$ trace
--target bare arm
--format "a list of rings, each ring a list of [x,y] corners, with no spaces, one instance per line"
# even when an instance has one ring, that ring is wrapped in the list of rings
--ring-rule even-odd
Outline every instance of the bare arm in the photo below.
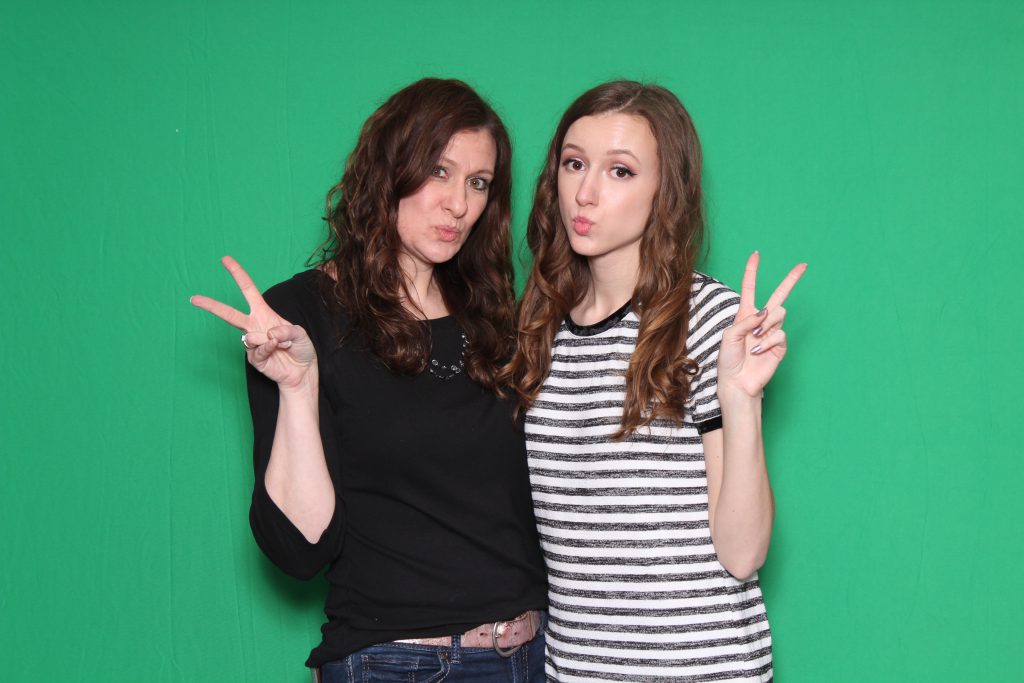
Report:
[[[774,518],[774,500],[769,481],[762,437],[761,394],[786,353],[785,333],[781,329],[786,313],[782,304],[805,270],[807,264],[800,264],[791,271],[775,291],[764,308],[757,310],[753,302],[759,257],[756,251],[748,261],[744,276],[739,310],[731,327],[724,334],[718,360],[718,396],[721,407],[723,428],[703,435],[708,485],[710,532],[720,563],[737,578],[748,578],[762,565],[767,555]]]
[[[745,578],[753,574],[763,563],[767,554],[774,517],[774,501],[767,472],[761,435],[761,412],[759,399],[754,403],[740,399],[729,405],[722,404],[723,428],[704,434],[703,439],[708,485],[710,530],[716,551],[723,566],[737,578]]]
[[[192,303],[245,332],[247,362],[276,384],[279,392],[275,433],[264,480],[267,493],[273,502],[309,543],[316,543],[327,528],[335,512],[335,492],[328,470],[319,428],[319,379],[316,352],[304,328],[290,323],[270,308],[249,276],[233,258],[225,257],[222,261],[235,280],[250,307],[250,313],[246,315],[227,305],[204,296],[193,296]]]
[[[317,543],[333,517],[335,509],[335,491],[327,466],[319,426],[318,379],[315,367],[301,387],[293,388],[280,388],[278,414],[274,439],[264,481],[268,495],[310,543]]]

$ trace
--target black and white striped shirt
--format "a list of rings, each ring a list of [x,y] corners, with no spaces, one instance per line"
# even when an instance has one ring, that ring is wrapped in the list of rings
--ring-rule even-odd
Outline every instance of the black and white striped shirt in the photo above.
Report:
[[[599,324],[583,327],[566,320],[555,337],[551,372],[526,420],[528,456],[535,511],[549,575],[550,618],[547,635],[547,677],[555,681],[772,681],[771,637],[757,577],[742,582],[729,575],[718,561],[709,533],[707,483],[701,434],[721,425],[715,368],[722,334],[735,317],[739,302],[737,294],[713,278],[696,273],[692,293],[687,354],[699,363],[683,424],[660,420],[620,442],[611,438],[620,424],[624,394],[624,375],[636,343],[639,319],[628,305]]]

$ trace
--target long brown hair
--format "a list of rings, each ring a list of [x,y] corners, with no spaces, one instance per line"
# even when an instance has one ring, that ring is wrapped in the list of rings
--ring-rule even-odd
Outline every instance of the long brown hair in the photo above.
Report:
[[[599,85],[578,97],[562,116],[548,150],[546,163],[537,183],[535,198],[527,229],[527,240],[535,260],[519,310],[517,350],[507,370],[523,410],[533,404],[550,370],[553,338],[569,311],[582,300],[592,280],[587,260],[573,251],[560,216],[557,185],[563,141],[570,126],[581,117],[618,112],[642,117],[648,122],[658,146],[660,182],[640,245],[640,267],[631,305],[640,319],[637,345],[628,366],[623,413],[618,439],[659,418],[681,420],[697,363],[687,356],[690,293],[694,267],[701,252],[705,226],[701,184],[702,149],[690,116],[675,95],[660,86],[620,80]]]
[[[401,303],[405,285],[399,263],[401,244],[397,229],[398,201],[416,192],[430,176],[453,135],[464,130],[486,130],[494,140],[497,155],[486,207],[456,257],[434,267],[434,276],[447,308],[466,333],[469,344],[465,355],[467,375],[484,387],[498,389],[497,372],[510,355],[513,339],[514,298],[510,240],[511,188],[511,146],[505,127],[496,113],[472,88],[458,80],[427,78],[416,82],[395,93],[365,121],[355,148],[348,158],[342,179],[327,194],[325,221],[329,224],[329,235],[309,260],[335,277],[323,279],[326,298],[346,312],[349,333],[359,331],[371,351],[394,372],[414,375],[425,370],[431,347],[429,327],[409,313]]]

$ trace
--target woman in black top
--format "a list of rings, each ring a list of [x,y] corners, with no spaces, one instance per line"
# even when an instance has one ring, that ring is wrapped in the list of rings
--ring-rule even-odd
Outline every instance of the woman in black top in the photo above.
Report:
[[[424,79],[397,92],[367,120],[340,182],[327,194],[329,237],[315,255],[316,267],[260,293],[244,270],[229,256],[223,260],[251,308],[248,315],[204,296],[192,302],[243,331],[254,434],[255,483],[250,518],[255,539],[272,561],[293,576],[309,579],[328,564],[327,624],[307,663],[322,681],[542,681],[543,637],[538,626],[547,591],[530,499],[523,435],[511,418],[511,405],[499,397],[498,369],[511,352],[513,299],[510,247],[510,142],[498,115],[471,89],[459,81]]]

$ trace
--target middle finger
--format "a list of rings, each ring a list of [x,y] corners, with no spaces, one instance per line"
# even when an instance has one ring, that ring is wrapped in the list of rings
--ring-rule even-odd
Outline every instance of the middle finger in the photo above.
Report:
[[[192,304],[201,309],[209,312],[233,326],[244,331],[248,325],[249,317],[236,309],[226,304],[202,295],[194,295],[190,300]]]
[[[774,307],[781,306],[804,273],[807,267],[807,263],[801,263],[794,267],[787,275],[775,290],[767,302],[767,307]]]
[[[255,311],[262,306],[265,306],[265,302],[259,290],[252,279],[244,269],[236,260],[229,256],[222,257],[222,263],[229,272],[249,305],[251,312]]]

